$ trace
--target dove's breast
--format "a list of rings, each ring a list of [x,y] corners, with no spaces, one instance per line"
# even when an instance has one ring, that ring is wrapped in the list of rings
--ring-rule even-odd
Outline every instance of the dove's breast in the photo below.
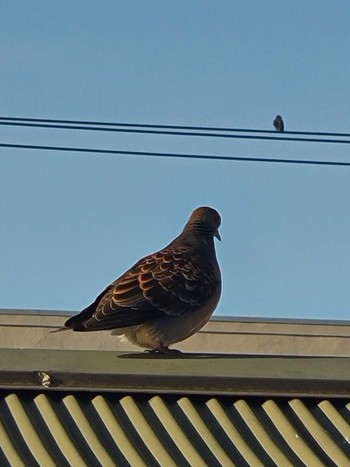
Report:
[[[198,308],[181,316],[165,316],[155,321],[115,331],[119,331],[130,342],[136,345],[149,349],[157,348],[161,345],[167,347],[173,344],[184,340],[199,331],[209,320],[216,308],[220,299],[221,293],[221,282],[219,279],[214,293],[211,298],[207,300],[205,304]]]

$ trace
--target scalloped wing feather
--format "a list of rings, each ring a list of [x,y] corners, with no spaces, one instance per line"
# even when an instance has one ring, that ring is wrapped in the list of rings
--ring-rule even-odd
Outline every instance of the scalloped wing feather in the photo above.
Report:
[[[217,282],[213,266],[205,261],[189,247],[180,247],[173,249],[166,249],[142,259],[101,293],[94,303],[81,312],[81,314],[68,320],[66,324],[76,330],[98,330],[135,325],[159,318],[166,315],[181,316],[200,307],[213,295],[217,286]]]

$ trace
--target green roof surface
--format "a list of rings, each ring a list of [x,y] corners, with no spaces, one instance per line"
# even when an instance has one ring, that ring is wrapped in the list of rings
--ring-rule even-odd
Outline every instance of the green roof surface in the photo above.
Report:
[[[316,395],[330,397],[350,397],[350,358],[340,357],[306,357],[260,356],[216,354],[183,354],[178,357],[145,353],[100,351],[15,349],[0,349],[0,387],[75,389],[127,391],[147,391],[199,393],[213,394],[276,395]]]

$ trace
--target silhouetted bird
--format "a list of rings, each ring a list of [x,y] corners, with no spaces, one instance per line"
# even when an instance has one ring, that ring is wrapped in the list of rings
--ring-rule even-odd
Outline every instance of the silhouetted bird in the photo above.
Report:
[[[198,207],[192,214],[180,235],[165,248],[140,260],[120,277],[113,282],[98,296],[94,302],[78,314],[67,320],[64,328],[79,332],[105,330],[115,330],[111,333],[123,336],[132,343],[150,350],[163,353],[180,352],[168,346],[185,339],[199,331],[209,320],[219,301],[221,293],[221,275],[215,252],[214,236],[220,240],[218,229],[221,222],[220,213],[209,207]]]
[[[279,115],[277,115],[274,120],[273,123],[273,124],[277,131],[282,132],[284,131],[284,123],[282,117]]]

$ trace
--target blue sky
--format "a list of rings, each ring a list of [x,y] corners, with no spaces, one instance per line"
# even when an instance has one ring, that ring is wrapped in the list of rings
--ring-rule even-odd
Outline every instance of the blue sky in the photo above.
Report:
[[[222,214],[221,243],[216,244],[225,288],[216,315],[301,318],[348,319],[350,304],[349,200],[350,196],[350,168],[118,156],[0,149],[0,260],[0,308],[79,310],[91,302],[100,291],[139,258],[164,246],[181,231],[191,211],[202,204],[215,207]],[[4,21],[0,30],[0,68],[1,116],[142,123],[272,129],[272,120],[278,112],[283,116],[287,130],[306,131],[349,132],[350,32],[350,4],[348,0],[295,2],[251,1],[161,1],[5,2],[1,5]],[[0,126],[0,143],[39,144],[142,151],[193,153],[349,161],[349,145],[233,140],[29,129]]]

